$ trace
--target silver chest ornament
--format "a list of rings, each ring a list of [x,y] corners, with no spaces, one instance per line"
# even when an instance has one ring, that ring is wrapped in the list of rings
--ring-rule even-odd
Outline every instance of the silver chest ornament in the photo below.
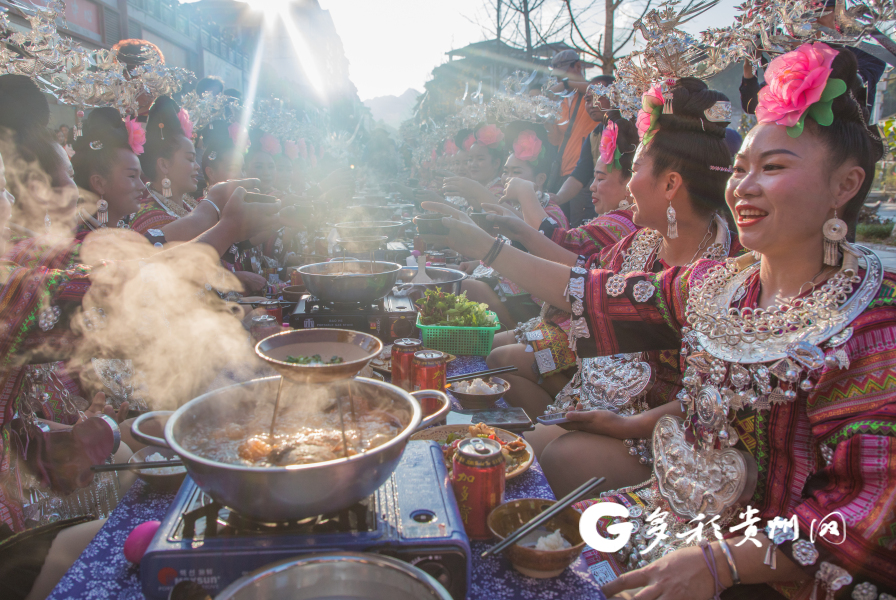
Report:
[[[730,308],[734,295],[758,268],[758,263],[744,267],[729,259],[723,271],[711,272],[690,294],[688,319],[693,328],[682,331],[688,367],[681,382],[687,387],[679,396],[688,415],[686,420],[668,415],[659,419],[653,433],[654,469],[661,495],[678,515],[693,519],[702,514],[709,518],[723,513],[728,507],[748,501],[755,487],[755,462],[751,455],[731,447],[737,443],[737,435],[731,424],[735,412],[742,408],[764,411],[779,403],[794,402],[798,390],[808,391],[814,387],[811,377],[821,368],[848,368],[848,357],[843,347],[853,334],[848,325],[865,309],[876,294],[882,279],[881,262],[871,251],[857,247],[866,264],[865,277],[857,277],[858,268],[840,270],[838,279],[804,309],[774,313]],[[856,292],[851,294],[854,284],[861,282]]]

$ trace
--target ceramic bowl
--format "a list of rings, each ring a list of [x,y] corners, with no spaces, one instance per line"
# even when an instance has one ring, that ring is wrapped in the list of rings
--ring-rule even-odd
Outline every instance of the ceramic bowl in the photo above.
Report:
[[[504,396],[510,390],[510,384],[506,381],[497,377],[491,377],[486,381],[491,385],[499,385],[503,386],[502,392],[487,394],[463,393],[456,390],[457,385],[462,382],[454,382],[450,384],[447,389],[456,397],[463,408],[468,409],[480,409],[493,408],[497,400]]]
[[[157,491],[173,491],[179,489],[187,474],[186,467],[177,467],[179,472],[162,474],[153,469],[143,469],[135,471],[136,476]],[[179,460],[179,456],[172,450],[168,448],[152,446],[148,446],[139,450],[132,455],[128,461],[130,463],[145,463],[147,457],[156,453],[159,453],[167,459]],[[164,462],[159,462],[160,467],[164,467]]]
[[[515,569],[526,576],[540,579],[556,577],[576,561],[586,544],[579,533],[580,513],[569,506],[562,512],[509,548],[505,553]],[[511,501],[496,507],[488,516],[487,523],[494,536],[502,540],[557,502],[553,500],[531,498]],[[570,543],[571,547],[559,550],[535,550],[537,539],[559,529],[563,537]]]

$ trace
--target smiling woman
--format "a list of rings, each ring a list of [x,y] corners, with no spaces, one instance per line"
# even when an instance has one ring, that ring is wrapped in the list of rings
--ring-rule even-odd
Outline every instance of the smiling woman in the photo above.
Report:
[[[140,178],[141,170],[140,161],[131,144],[132,136],[136,144],[137,136],[132,134],[116,109],[110,107],[96,108],[83,123],[83,134],[74,145],[75,153],[72,160],[75,174],[75,180],[82,192],[83,201],[79,205],[79,235],[83,235],[111,223],[113,227],[127,227],[129,216],[137,211],[140,199],[145,188]],[[143,146],[136,146],[141,152]]]
[[[896,552],[881,541],[889,535],[887,518],[896,496],[896,439],[889,433],[895,426],[896,383],[881,375],[896,371],[896,354],[886,341],[896,337],[896,277],[884,273],[877,255],[843,240],[868,191],[872,170],[884,151],[878,133],[855,98],[860,89],[854,55],[817,43],[800,50],[819,54],[820,73],[800,68],[792,52],[774,60],[766,75],[773,92],[778,72],[791,90],[811,81],[823,88],[833,82],[834,93],[796,107],[803,127],[764,116],[747,137],[726,193],[727,204],[737,212],[742,243],[754,251],[721,264],[705,260],[655,273],[631,272],[608,290],[613,271],[563,267],[506,247],[491,263],[509,277],[528,277],[529,291],[572,313],[571,344],[581,358],[681,349],[687,366],[678,398],[686,416],[663,415],[653,430],[653,479],[600,498],[634,507],[639,516],[675,512],[679,521],[669,521],[668,538],[647,547],[633,543],[617,552],[590,557],[621,575],[602,588],[608,597],[639,587],[645,597],[673,600],[711,597],[725,587],[742,586],[743,597],[779,598],[781,589],[806,598],[819,587],[857,597],[866,589],[896,589]],[[468,253],[485,255],[492,244],[459,214],[446,222]],[[759,524],[780,517],[798,523],[797,532],[782,533],[778,527],[752,536],[752,544],[740,533],[754,512]],[[847,517],[843,535],[809,537],[810,525],[836,510]],[[712,519],[729,538],[694,546],[692,523]]]

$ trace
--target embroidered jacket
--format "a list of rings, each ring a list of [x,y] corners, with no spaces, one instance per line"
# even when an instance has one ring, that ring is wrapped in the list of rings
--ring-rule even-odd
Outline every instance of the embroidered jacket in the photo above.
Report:
[[[846,598],[855,585],[871,583],[892,594],[896,588],[896,539],[893,516],[896,511],[896,276],[887,273],[874,300],[852,323],[853,335],[842,348],[848,357],[848,368],[822,366],[813,389],[798,391],[795,401],[772,404],[769,410],[740,409],[732,423],[740,439],[737,447],[752,455],[758,467],[758,482],[749,504],[757,510],[762,525],[777,516],[798,521],[801,541],[808,538],[826,516],[839,512],[846,523],[842,543],[835,543],[830,536],[815,536],[818,558],[803,567],[811,577],[832,565],[846,570],[853,578],[840,592]],[[605,285],[612,271],[575,269],[572,278],[584,281],[581,318],[584,334],[577,342],[577,352],[584,357],[651,350],[663,351],[681,348],[681,329],[686,326],[685,311],[691,283],[700,280],[715,262],[701,260],[688,267],[677,267],[658,273],[635,273],[627,275],[625,292],[616,298],[606,294]],[[744,284],[745,294],[736,304],[741,308],[758,306],[760,287],[757,275]],[[812,579],[802,586],[774,585],[779,591],[790,597],[807,597],[813,585]],[[646,301],[635,301],[633,289],[641,281],[653,286],[656,292]],[[778,547],[792,557],[792,542]]]

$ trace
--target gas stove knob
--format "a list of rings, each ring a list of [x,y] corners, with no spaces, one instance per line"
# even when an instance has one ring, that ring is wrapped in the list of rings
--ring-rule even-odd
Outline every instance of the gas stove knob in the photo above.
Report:
[[[416,327],[409,319],[399,319],[394,322],[392,329],[395,338],[401,338],[410,337]]]

